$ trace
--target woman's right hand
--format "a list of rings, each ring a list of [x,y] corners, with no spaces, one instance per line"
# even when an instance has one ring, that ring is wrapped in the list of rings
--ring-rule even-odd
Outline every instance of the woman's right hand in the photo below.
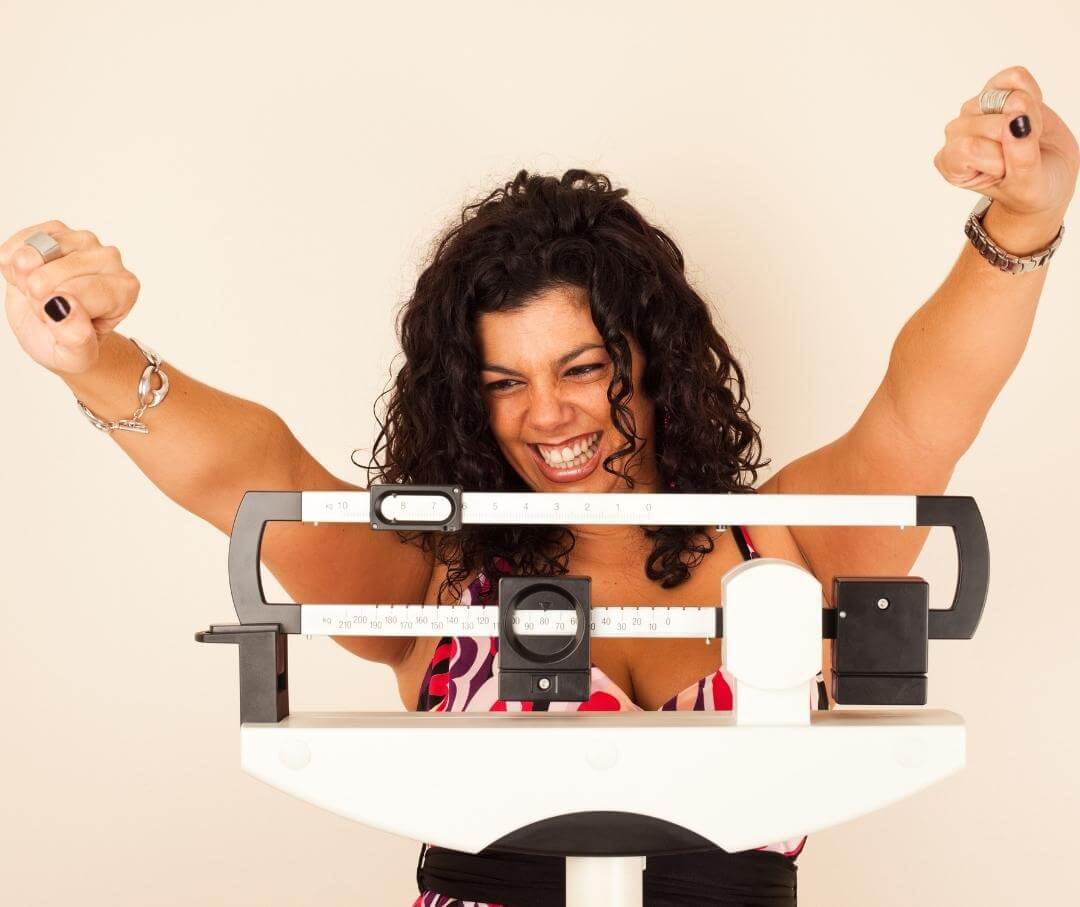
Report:
[[[76,374],[86,371],[97,362],[99,351],[99,337],[113,330],[134,306],[141,286],[137,278],[123,266],[119,250],[113,246],[103,246],[92,232],[72,230],[58,220],[21,229],[0,245],[0,272],[7,283],[5,305],[8,322],[21,346],[34,361],[57,374]],[[48,233],[60,246],[62,255],[46,264],[35,248],[24,241],[38,231]],[[66,302],[69,312],[57,322],[48,312],[63,313]]]

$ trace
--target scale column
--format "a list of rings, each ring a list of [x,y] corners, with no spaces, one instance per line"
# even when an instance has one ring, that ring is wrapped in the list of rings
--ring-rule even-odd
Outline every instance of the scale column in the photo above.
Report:
[[[617,905],[621,907],[643,907],[643,874],[646,858],[642,856],[625,857],[566,857],[566,886],[565,907],[594,907],[598,905]]]
[[[810,726],[810,690],[816,674],[821,671],[822,598],[820,581],[805,568],[783,559],[769,557],[745,561],[725,574],[722,580],[723,622],[723,661],[733,679],[733,714],[737,726]]]

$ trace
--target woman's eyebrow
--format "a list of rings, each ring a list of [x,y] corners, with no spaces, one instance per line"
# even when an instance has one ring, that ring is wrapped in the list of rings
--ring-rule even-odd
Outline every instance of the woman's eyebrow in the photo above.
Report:
[[[584,344],[573,349],[556,360],[554,365],[559,366],[564,365],[586,351],[592,349],[603,348],[603,344],[597,344]],[[522,377],[521,373],[515,371],[499,365],[484,363],[481,367],[482,370],[495,372]]]

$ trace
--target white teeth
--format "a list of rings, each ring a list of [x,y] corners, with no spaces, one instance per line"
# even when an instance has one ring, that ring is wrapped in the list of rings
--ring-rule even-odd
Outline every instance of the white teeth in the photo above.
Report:
[[[565,468],[572,468],[583,464],[572,462],[583,457],[585,463],[595,452],[595,448],[602,434],[596,433],[588,441],[579,441],[572,446],[567,446],[560,450],[547,450],[537,444],[536,446],[544,460],[551,466]]]

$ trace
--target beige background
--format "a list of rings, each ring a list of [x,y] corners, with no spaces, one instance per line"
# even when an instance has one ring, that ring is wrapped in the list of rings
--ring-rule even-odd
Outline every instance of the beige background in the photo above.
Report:
[[[55,217],[118,246],[143,285],[140,303],[120,328],[203,382],[273,407],[331,472],[361,482],[348,453],[374,441],[373,401],[387,381],[396,347],[391,312],[415,281],[426,246],[467,201],[527,168],[557,174],[574,165],[606,171],[643,212],[672,233],[749,374],[753,411],[776,469],[847,430],[878,383],[895,333],[942,281],[963,246],[962,223],[977,196],[947,184],[931,164],[948,122],[997,70],[1023,63],[1074,132],[1080,131],[1079,9],[1072,3],[909,4],[893,13],[861,3],[793,5],[769,19],[745,5],[682,4],[660,16],[649,4],[388,4],[34,3],[0,1],[0,82],[3,86],[0,235]],[[0,341],[5,493],[0,649],[6,731],[0,751],[0,875],[4,901],[26,905],[410,905],[418,844],[341,819],[265,786],[238,769],[236,652],[196,645],[193,632],[231,619],[224,535],[171,502],[78,413],[67,387],[27,359],[8,330]],[[993,563],[989,605],[974,641],[931,643],[930,706],[957,710],[969,724],[969,764],[963,772],[897,805],[811,836],[799,863],[801,905],[1061,904],[1071,897],[1067,869],[1077,823],[1076,594],[1067,586],[1075,556],[1080,236],[1068,236],[1053,263],[1027,352],[948,490],[977,498],[989,530]],[[291,641],[293,709],[400,709],[389,669],[355,659],[327,639]],[[938,606],[954,581],[955,558],[944,530],[935,531],[914,572],[929,578]]]

